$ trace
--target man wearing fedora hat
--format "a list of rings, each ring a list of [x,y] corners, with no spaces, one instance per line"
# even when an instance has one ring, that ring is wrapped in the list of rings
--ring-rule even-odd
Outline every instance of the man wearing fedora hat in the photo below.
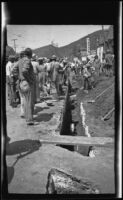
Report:
[[[22,94],[24,103],[24,113],[23,113],[26,120],[27,125],[33,125],[35,124],[33,120],[34,106],[34,74],[33,67],[31,63],[32,51],[30,48],[26,48],[24,52],[24,57],[20,59],[16,65],[14,66],[14,70],[18,71],[19,79],[20,84],[19,85],[20,93]],[[26,90],[25,88],[26,86]]]

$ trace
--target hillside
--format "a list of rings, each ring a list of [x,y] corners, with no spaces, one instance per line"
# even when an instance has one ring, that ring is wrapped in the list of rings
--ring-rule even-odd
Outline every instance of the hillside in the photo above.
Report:
[[[42,48],[38,48],[32,51],[34,52],[34,53],[40,57],[49,57],[49,58],[54,54],[58,56],[59,57],[60,57],[59,50],[59,48],[57,47],[51,46],[53,45],[47,45],[49,46],[40,47]]]
[[[39,48],[33,50],[33,52],[37,54],[40,57],[50,57],[54,54],[59,57],[63,57],[66,56],[70,58],[71,58],[77,54],[79,55],[79,50],[85,48],[86,48],[86,38],[89,37],[90,39],[90,46],[91,50],[95,50],[96,48],[97,43],[97,39],[100,39],[98,38],[103,37],[102,30],[101,30],[94,32],[80,39],[65,46],[61,47],[55,47],[51,45],[46,46]],[[105,30],[106,35],[108,31],[109,30]]]

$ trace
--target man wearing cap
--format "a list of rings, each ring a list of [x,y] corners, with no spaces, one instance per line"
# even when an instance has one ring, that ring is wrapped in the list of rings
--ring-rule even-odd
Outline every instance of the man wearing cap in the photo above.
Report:
[[[64,70],[63,79],[63,84],[66,85],[67,83],[67,60],[64,59],[63,62],[63,72]]]
[[[56,56],[54,54],[51,59],[52,59],[51,65],[51,69],[52,73],[51,71],[52,75],[51,74],[52,78],[52,84],[54,84],[57,94],[57,100],[58,98],[61,94],[62,91],[60,90],[62,90],[61,85],[61,78],[60,74],[62,70],[62,66],[61,68],[59,61],[58,63]]]
[[[13,71],[13,75],[15,87],[15,93],[16,99],[16,103],[20,103],[20,99],[19,90],[19,84],[18,73],[14,72],[14,70]],[[14,66],[18,63],[19,59],[19,55],[16,55],[15,58],[13,69],[14,69]]]
[[[100,58],[99,60],[98,55],[96,55],[93,62],[93,66],[95,69],[95,73],[98,77],[100,73],[100,65],[101,67]]]
[[[89,89],[94,89],[95,85],[94,75],[95,69],[92,65],[91,62],[89,62],[85,65],[87,66],[87,70],[89,73],[88,81],[89,85],[88,83]]]
[[[34,102],[37,103],[40,101],[40,97],[39,82],[39,75],[38,77],[39,71],[39,64],[36,60],[36,56],[34,53],[32,56],[32,61],[31,62],[33,66],[34,73],[35,77],[34,86]]]
[[[20,105],[21,112],[21,116],[23,119],[24,115],[24,97],[23,92],[22,94],[19,87],[19,83],[20,81],[18,78],[18,86],[20,98],[21,107]],[[25,54],[24,50],[23,52],[22,50],[20,53],[20,59],[24,58]],[[15,68],[16,68],[16,67],[15,66]]]
[[[46,68],[46,91],[47,95],[50,95],[51,91],[51,60],[47,58],[45,60],[45,64],[44,64]]]
[[[24,104],[24,113],[23,113],[26,120],[27,125],[34,125],[33,117],[34,107],[34,74],[33,67],[31,63],[32,51],[30,48],[26,48],[24,52],[24,57],[20,59],[16,65],[14,66],[14,70],[17,70],[18,72],[20,85],[19,83],[19,87],[21,95],[22,93]],[[26,85],[26,90],[25,88]]]
[[[89,78],[91,75],[88,70],[87,67],[89,65],[85,65],[83,66],[83,70],[84,84],[84,92],[87,93],[88,93],[89,85]]]
[[[42,57],[38,59],[39,63],[39,75],[38,73],[39,77],[39,85],[40,89],[43,93],[44,95],[45,91],[46,77],[46,65],[44,63],[44,58]]]

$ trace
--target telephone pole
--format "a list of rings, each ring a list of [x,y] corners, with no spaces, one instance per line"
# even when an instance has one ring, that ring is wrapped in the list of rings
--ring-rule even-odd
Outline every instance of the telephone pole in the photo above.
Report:
[[[18,39],[12,39],[13,42],[14,40],[14,48],[16,54],[16,46],[17,48],[15,41]]]

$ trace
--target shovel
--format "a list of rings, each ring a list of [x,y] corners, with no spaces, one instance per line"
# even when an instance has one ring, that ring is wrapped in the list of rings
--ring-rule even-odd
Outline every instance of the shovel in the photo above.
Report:
[[[115,109],[116,108],[112,108],[104,117],[101,117],[101,121],[102,119],[103,121],[107,119],[107,118]]]
[[[112,84],[111,86],[106,89],[101,93],[94,99],[92,100],[88,100],[87,103],[92,103],[96,102],[97,99],[109,89],[114,85]]]

